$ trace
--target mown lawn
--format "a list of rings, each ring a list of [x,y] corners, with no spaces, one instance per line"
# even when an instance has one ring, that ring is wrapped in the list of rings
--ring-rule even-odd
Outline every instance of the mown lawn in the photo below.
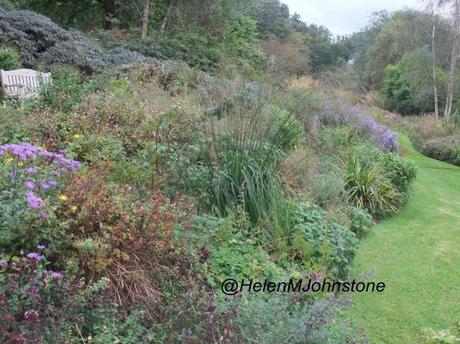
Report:
[[[372,233],[362,242],[353,264],[353,276],[358,277],[371,270],[376,270],[371,280],[385,281],[386,287],[384,294],[354,294],[355,305],[352,311],[352,318],[360,325],[366,328],[372,343],[418,343],[417,337],[421,329],[426,328],[440,329],[451,328],[454,321],[460,319],[460,168],[425,157],[413,149],[408,139],[402,135],[400,139],[407,153],[407,158],[413,160],[418,167],[417,180],[412,198],[404,211],[374,227]]]

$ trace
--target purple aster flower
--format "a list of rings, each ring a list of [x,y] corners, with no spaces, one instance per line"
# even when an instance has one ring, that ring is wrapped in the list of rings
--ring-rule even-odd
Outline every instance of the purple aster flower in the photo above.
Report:
[[[42,188],[46,190],[54,187],[58,184],[57,183],[56,181],[52,179],[47,179],[49,180],[43,181],[41,183]]]
[[[59,279],[63,278],[63,274],[62,273],[51,270],[49,271],[48,272],[48,273],[51,277],[53,279]]]
[[[80,167],[80,163],[76,161],[69,159],[62,153],[55,153],[46,151],[39,147],[32,145],[28,143],[23,143],[19,144],[10,144],[0,145],[0,156],[5,156],[7,153],[19,158],[21,160],[36,159],[34,158],[40,157],[48,159],[56,162],[60,166],[65,168],[68,170],[72,170],[76,169]],[[28,172],[33,174],[37,171],[33,172]]]
[[[39,244],[37,246],[38,251],[39,250],[43,250],[47,247],[45,245]]]
[[[27,254],[27,258],[33,261],[40,261],[44,259],[44,256],[39,254],[35,252],[30,252],[32,253]]]
[[[47,213],[43,211],[39,212],[39,217],[41,220],[45,220],[47,217]]]
[[[39,316],[39,312],[35,310],[29,310],[24,313],[24,319],[29,320],[33,320],[38,318]]]
[[[0,267],[3,268],[7,268],[8,266],[8,261],[4,259],[0,259]]]
[[[35,183],[29,180],[30,181],[26,181],[25,184],[24,184],[27,189],[31,190],[35,190],[36,186]]]
[[[33,167],[28,167],[25,169],[25,173],[29,175],[34,174],[37,172],[37,168]]]
[[[38,154],[41,149],[40,148],[27,143],[22,143],[20,144],[7,144],[0,146],[0,155],[3,155],[2,156],[7,152],[8,152],[14,156],[18,157],[21,160],[33,159],[37,157]]]
[[[365,114],[361,108],[354,106],[350,106],[345,103],[338,101],[334,103],[325,100],[321,106],[320,110],[315,117],[319,119],[320,124],[327,125],[349,125],[361,135],[375,142],[382,151],[395,151],[399,145],[397,141],[397,134],[393,132],[387,127],[378,123],[373,117]]]
[[[44,202],[41,198],[37,196],[31,191],[30,190],[27,194],[27,199],[28,203],[31,208],[39,208],[44,206]]]

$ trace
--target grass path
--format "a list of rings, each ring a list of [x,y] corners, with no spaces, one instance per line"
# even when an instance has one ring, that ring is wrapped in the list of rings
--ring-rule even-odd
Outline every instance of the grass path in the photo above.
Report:
[[[383,294],[354,294],[354,305],[351,315],[355,321],[366,329],[372,343],[380,344],[417,343],[417,335],[422,328],[444,329],[451,328],[454,321],[460,319],[460,168],[428,158],[417,152],[404,135],[399,138],[407,153],[407,159],[414,161],[418,168],[417,177],[413,195],[406,208],[399,214],[375,226],[371,234],[362,241],[353,265],[353,276],[358,277],[370,271],[375,270],[372,280],[385,282],[386,288]]]

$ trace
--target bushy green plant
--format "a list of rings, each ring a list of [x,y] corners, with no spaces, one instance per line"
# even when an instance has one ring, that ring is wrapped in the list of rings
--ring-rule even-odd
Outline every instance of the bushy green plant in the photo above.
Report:
[[[340,154],[344,154],[351,148],[357,144],[360,140],[358,135],[354,129],[345,125],[340,127],[326,127],[321,133],[316,144],[317,148],[322,154],[326,154],[336,156],[340,156]]]
[[[308,195],[315,203],[322,207],[325,207],[334,204],[334,205],[345,201],[343,196],[344,192],[342,177],[337,171],[329,171],[322,173],[314,174],[311,178]]]
[[[0,48],[0,69],[5,70],[12,70],[21,68],[21,61],[19,55],[14,50],[6,48],[2,48],[1,50]]]
[[[286,343],[300,344],[307,343],[317,344],[322,343],[366,343],[365,338],[354,329],[344,318],[343,313],[346,308],[344,300],[328,297],[311,303],[304,303],[290,295],[280,294],[272,294],[266,298],[253,294],[243,296],[240,300],[231,302],[238,306],[238,313],[234,320],[241,332],[241,342],[248,343],[265,343],[269,344]]]
[[[201,250],[201,254],[206,256],[205,260],[209,267],[208,278],[211,285],[218,285],[228,278],[233,278],[237,280],[255,278],[262,280],[266,278],[273,280],[278,280],[284,272],[281,268],[276,265],[270,258],[268,252],[263,249],[257,241],[255,237],[250,235],[251,225],[243,212],[239,214],[231,214],[227,218],[223,219],[208,217],[194,217],[194,228],[195,244],[203,245]],[[207,238],[205,242],[200,242],[203,238]]]
[[[45,242],[59,245],[62,231],[52,225],[57,223],[56,213],[62,208],[64,198],[60,194],[66,186],[73,171],[79,167],[79,163],[66,158],[63,154],[50,152],[38,147],[25,143],[19,144],[7,144],[0,146],[0,206],[0,248],[4,253],[15,254],[22,249],[33,249],[37,244]]]
[[[92,163],[103,161],[119,162],[125,159],[125,153],[123,143],[118,139],[109,134],[97,135],[93,134],[87,135],[74,134],[74,140],[69,145],[68,150],[69,154],[75,159],[83,162]]]
[[[81,74],[79,71],[69,66],[61,65],[55,65],[50,68],[53,79],[53,83],[41,88],[39,101],[41,105],[47,106],[59,111],[68,112],[75,106],[82,102],[85,97],[95,90],[96,85],[96,81],[89,79]]]
[[[373,224],[372,217],[367,211],[368,210],[352,207],[351,207],[349,213],[351,220],[350,230],[355,233],[358,238],[362,238],[369,232],[372,225]]]
[[[405,160],[396,155],[392,154],[381,154],[381,164],[383,167],[386,175],[390,180],[396,189],[406,198],[410,192],[411,185],[416,177],[416,169],[415,165],[411,161]]]
[[[366,145],[360,145],[355,148],[354,153],[365,164],[369,166],[374,166],[381,171],[381,175],[388,179],[396,190],[403,196],[403,201],[407,200],[407,198],[411,190],[411,185],[416,177],[416,169],[414,163],[409,160],[406,160],[393,153],[385,153],[374,147]]]
[[[352,259],[357,249],[358,241],[354,233],[336,219],[328,219],[324,211],[316,205],[305,203],[299,203],[295,215],[295,230],[293,240],[293,248],[297,251],[300,258],[305,262],[318,264],[326,268],[334,277],[345,277],[349,270]]]
[[[18,107],[13,104],[7,104],[0,112],[0,144],[9,143],[17,143],[27,141],[29,141],[31,137],[31,126],[26,119],[28,118],[28,113],[27,109],[22,109]]]
[[[456,165],[460,165],[460,135],[456,134],[452,134],[441,138],[435,138],[431,139],[426,142],[422,143],[421,149],[422,153],[434,159],[448,162]]]

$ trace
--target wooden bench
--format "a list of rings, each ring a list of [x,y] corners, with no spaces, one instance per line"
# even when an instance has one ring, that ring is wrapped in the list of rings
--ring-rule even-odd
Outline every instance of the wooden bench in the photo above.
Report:
[[[18,70],[6,71],[0,70],[0,76],[1,86],[6,97],[33,98],[38,96],[39,88],[43,85],[48,85],[52,83],[51,73],[43,73],[28,69],[20,69]]]

